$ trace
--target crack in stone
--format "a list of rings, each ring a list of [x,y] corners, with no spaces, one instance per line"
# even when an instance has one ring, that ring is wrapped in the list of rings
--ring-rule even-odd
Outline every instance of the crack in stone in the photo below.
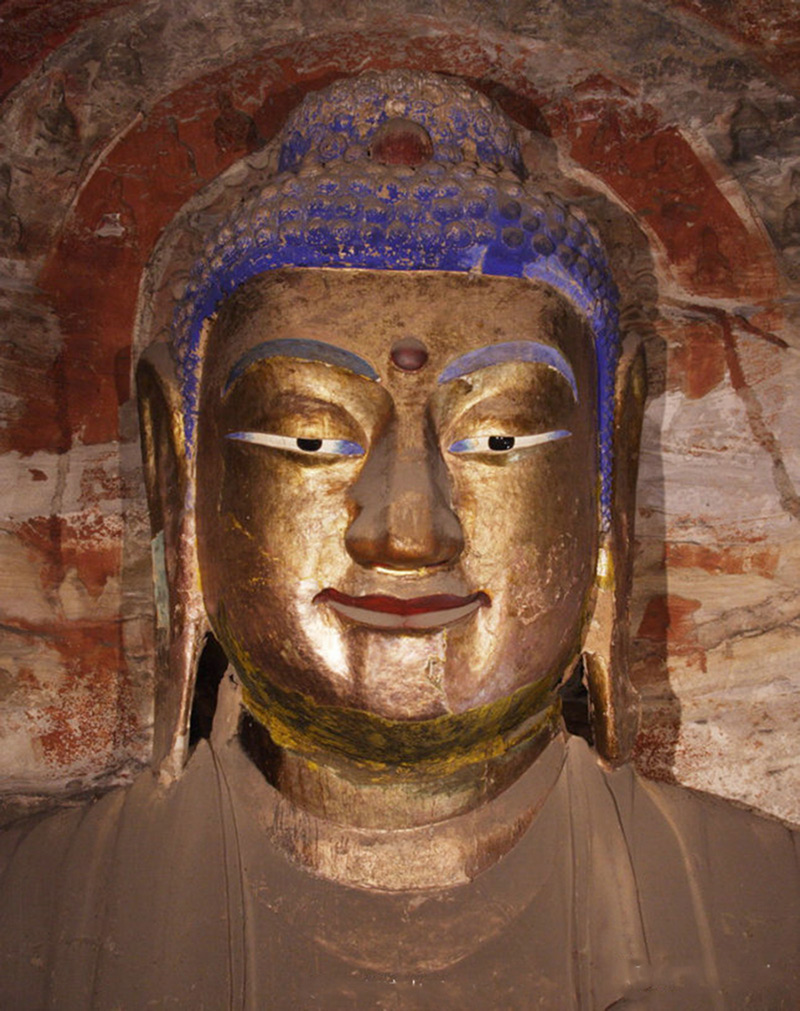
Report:
[[[731,642],[773,633],[782,629],[796,629],[800,608],[796,593],[791,592],[773,597],[751,607],[738,607],[725,612],[720,616],[697,626],[697,643],[706,652],[710,652],[726,644]],[[781,605],[789,605],[789,613],[774,615],[776,608],[781,609]]]

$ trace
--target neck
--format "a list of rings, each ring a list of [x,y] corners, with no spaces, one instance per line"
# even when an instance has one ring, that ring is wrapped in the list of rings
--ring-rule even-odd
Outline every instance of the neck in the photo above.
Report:
[[[276,744],[265,728],[245,711],[239,723],[239,741],[253,764],[280,794],[273,839],[290,857],[317,875],[344,884],[387,891],[419,890],[464,884],[509,851],[542,805],[557,778],[563,758],[561,743],[548,747],[560,734],[560,701],[549,695],[545,703],[502,742],[487,750],[491,756],[463,763],[448,771],[446,765],[378,767],[332,753],[305,754]]]
[[[560,730],[560,703],[555,698],[527,720],[514,739],[494,748],[492,756],[449,768],[442,762],[434,766],[383,766],[361,763],[333,753],[316,751],[310,755],[276,745],[265,728],[246,712],[243,716],[239,733],[244,750],[270,783],[288,800],[317,818],[352,827],[386,830],[412,828],[459,816],[478,808],[503,792],[530,766]]]

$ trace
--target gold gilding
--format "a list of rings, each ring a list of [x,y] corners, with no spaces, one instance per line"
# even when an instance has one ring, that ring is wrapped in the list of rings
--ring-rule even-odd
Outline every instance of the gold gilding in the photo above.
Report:
[[[598,587],[604,590],[609,590],[613,588],[614,582],[614,571],[613,556],[609,548],[606,544],[602,544],[598,550],[596,570],[596,583]]]
[[[198,551],[206,609],[244,677],[247,706],[285,748],[335,750],[364,762],[448,764],[499,753],[510,735],[547,701],[564,668],[579,650],[583,616],[594,584],[597,537],[596,370],[592,338],[580,314],[556,291],[524,280],[456,274],[287,269],[264,275],[242,286],[222,307],[208,337],[201,393],[197,470]],[[557,350],[574,374],[574,389],[559,369],[541,361],[492,358],[491,347],[521,340]],[[425,344],[426,367],[406,372],[392,364],[392,348],[410,336]],[[486,366],[440,383],[441,372],[467,352],[489,348]],[[524,449],[524,438],[552,432],[557,436]],[[499,451],[490,450],[487,437],[499,437]],[[334,349],[313,360],[318,345]]]
[[[318,753],[339,756],[374,770],[411,768],[417,776],[441,777],[466,766],[498,757],[525,741],[541,735],[551,737],[560,725],[561,704],[559,696],[553,697],[547,683],[528,684],[510,696],[459,714],[412,721],[390,720],[363,710],[327,706],[300,692],[282,690],[271,683],[242,650],[230,641],[220,628],[220,635],[235,663],[243,682],[243,700],[247,709],[268,731],[275,745],[309,756]]]

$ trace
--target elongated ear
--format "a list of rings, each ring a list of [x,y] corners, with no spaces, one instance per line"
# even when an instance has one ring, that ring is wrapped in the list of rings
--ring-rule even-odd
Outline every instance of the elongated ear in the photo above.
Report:
[[[594,611],[584,646],[584,659],[590,703],[590,712],[596,751],[610,766],[617,766],[629,758],[634,744],[639,722],[639,697],[629,678],[629,602],[631,588],[635,498],[640,439],[646,391],[646,371],[642,345],[623,355],[618,367],[613,440],[613,512],[611,528],[600,544],[596,577],[597,586]]]
[[[199,586],[191,474],[185,447],[181,397],[168,349],[163,345],[152,345],[142,356],[137,367],[136,382],[146,489],[151,520],[153,576],[156,617],[156,662],[153,761],[164,775],[177,776],[185,761],[188,743],[188,730],[198,656],[208,627]]]

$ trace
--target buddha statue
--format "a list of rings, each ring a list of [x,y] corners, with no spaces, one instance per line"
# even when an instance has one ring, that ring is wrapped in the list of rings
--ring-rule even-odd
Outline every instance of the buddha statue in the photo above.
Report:
[[[21,822],[2,834],[3,1006],[92,1008],[660,1008],[791,1007],[800,995],[800,903],[795,832],[716,799],[640,779],[626,763],[636,734],[636,696],[626,675],[627,622],[636,462],[645,386],[642,355],[620,344],[617,293],[598,232],[579,210],[529,187],[512,125],[489,100],[456,80],[398,71],[339,81],[294,110],[279,141],[279,167],[210,236],[175,313],[170,345],[149,348],[137,367],[144,456],[152,526],[162,681],[157,702],[154,768],[95,802]],[[190,735],[197,656],[211,635],[227,658],[210,733]],[[560,691],[577,666],[589,693],[592,745],[563,729]]]

